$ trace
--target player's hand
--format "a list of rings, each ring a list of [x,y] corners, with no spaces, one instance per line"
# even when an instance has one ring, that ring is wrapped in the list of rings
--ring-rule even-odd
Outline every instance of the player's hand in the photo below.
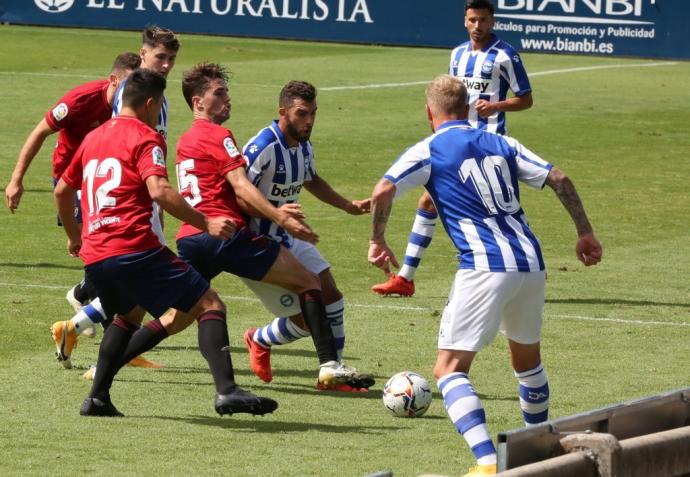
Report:
[[[601,261],[603,252],[602,246],[593,233],[589,233],[579,236],[576,246],[576,254],[578,259],[586,266],[590,266],[595,265]]]
[[[346,209],[346,213],[353,215],[360,215],[365,214],[370,212],[371,208],[371,200],[372,199],[368,198],[363,200],[355,200],[351,201]]]
[[[302,210],[301,204],[297,203],[286,203],[279,207],[280,211],[285,213],[288,217],[292,217],[299,220],[304,220],[305,216]]]
[[[214,217],[212,218],[208,218],[207,223],[207,231],[211,237],[223,240],[229,239],[234,233],[236,229],[236,225],[235,222],[228,218],[224,217]]]
[[[299,219],[292,217],[287,217],[280,225],[291,235],[296,238],[315,245],[319,242],[319,235],[314,232],[308,224]]]
[[[80,238],[76,240],[72,240],[68,238],[67,243],[67,247],[69,255],[73,257],[79,257],[79,253],[82,245],[81,238]]]
[[[18,208],[20,200],[24,190],[22,182],[16,183],[12,181],[7,186],[5,192],[7,206],[12,214]]]
[[[479,116],[485,118],[489,117],[498,111],[496,104],[490,102],[486,100],[480,99],[475,104],[475,108]]]
[[[390,273],[390,266],[392,265],[397,268],[399,267],[396,257],[392,251],[385,242],[370,242],[368,256],[369,263],[381,269],[386,273]]]

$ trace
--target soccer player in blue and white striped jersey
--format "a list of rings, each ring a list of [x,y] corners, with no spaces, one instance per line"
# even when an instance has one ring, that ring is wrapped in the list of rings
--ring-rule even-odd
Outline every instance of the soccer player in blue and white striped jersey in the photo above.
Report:
[[[311,84],[299,81],[291,81],[281,91],[279,102],[279,118],[248,141],[243,151],[248,164],[247,176],[275,207],[298,204],[300,191],[303,187],[320,200],[353,215],[360,215],[369,212],[370,200],[348,200],[333,189],[329,183],[316,172],[315,159],[310,138],[317,111],[316,90]],[[285,344],[310,335],[301,316],[298,297],[286,290],[267,283],[241,278],[276,317],[271,323],[257,329],[251,328],[245,332],[244,338],[250,354],[251,367],[257,376],[266,382],[271,381],[270,350],[272,346]],[[285,246],[308,270],[320,278],[326,314],[333,332],[338,360],[342,357],[345,340],[344,316],[345,308],[344,299],[330,271],[330,265],[311,243],[294,238],[276,224],[265,218],[251,217],[250,226],[255,233],[268,236]],[[372,384],[373,380],[359,386],[339,385],[337,391],[364,391]]]
[[[465,24],[470,40],[453,49],[450,56],[449,73],[461,79],[467,87],[469,111],[468,120],[473,127],[506,135],[505,112],[528,109],[532,104],[531,86],[525,69],[519,55],[512,46],[498,38],[492,31],[495,21],[493,4],[488,0],[468,0],[465,7]],[[371,287],[374,292],[384,295],[411,296],[414,292],[414,276],[424,253],[431,243],[438,213],[429,195],[425,193],[419,200],[417,212],[409,238],[403,264],[397,275],[391,275],[387,282]],[[508,98],[509,90],[514,95]]]
[[[574,186],[565,174],[511,138],[473,128],[467,119],[467,91],[462,81],[450,75],[441,75],[427,87],[427,114],[434,133],[405,151],[377,184],[372,195],[372,232],[369,251],[369,262],[379,267],[398,262],[383,237],[394,197],[416,186],[423,185],[432,196],[442,222],[458,253],[459,266],[440,324],[437,358],[434,373],[448,413],[457,430],[465,438],[477,460],[477,465],[467,476],[489,475],[496,473],[496,451],[488,430],[483,407],[469,379],[470,367],[476,353],[491,342],[499,330],[508,338],[512,363],[518,383],[521,408],[525,424],[532,425],[546,421],[548,417],[549,386],[540,355],[540,335],[544,302],[545,267],[539,243],[529,226],[520,202],[519,181],[538,190],[547,185],[553,189],[573,219],[578,235],[576,257],[588,267],[601,261],[602,249],[594,234]]]

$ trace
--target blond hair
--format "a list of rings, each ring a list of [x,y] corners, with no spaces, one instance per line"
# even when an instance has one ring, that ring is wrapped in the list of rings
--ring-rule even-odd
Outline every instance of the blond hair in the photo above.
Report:
[[[443,115],[452,115],[460,117],[463,115],[467,102],[467,91],[463,82],[458,78],[447,74],[443,74],[435,78],[429,85],[426,90],[427,103],[431,111],[434,116]]]

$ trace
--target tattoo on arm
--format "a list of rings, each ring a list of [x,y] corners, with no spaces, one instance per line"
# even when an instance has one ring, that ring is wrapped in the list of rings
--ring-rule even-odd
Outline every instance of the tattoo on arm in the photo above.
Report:
[[[372,219],[372,232],[370,240],[374,242],[384,242],[384,235],[386,226],[391,213],[392,206],[391,202],[386,204],[376,204],[371,211]]]
[[[552,188],[570,215],[576,227],[578,234],[592,233],[592,228],[585,212],[584,207],[572,181],[567,176],[563,175],[557,180],[550,180],[548,183]]]

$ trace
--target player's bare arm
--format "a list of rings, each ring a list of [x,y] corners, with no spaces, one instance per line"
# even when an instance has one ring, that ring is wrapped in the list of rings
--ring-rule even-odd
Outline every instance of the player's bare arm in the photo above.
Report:
[[[576,247],[577,258],[587,266],[595,265],[601,261],[603,251],[601,245],[594,235],[592,227],[585,212],[584,207],[572,181],[563,171],[553,166],[546,179],[546,184],[553,189],[555,193],[570,215],[576,227],[578,235],[578,241]]]
[[[532,92],[529,92],[520,96],[514,96],[503,101],[491,102],[480,99],[475,104],[475,109],[480,116],[487,118],[497,112],[512,112],[525,110],[530,108],[533,104]]]
[[[23,179],[32,161],[40,150],[46,138],[55,132],[50,127],[44,117],[37,125],[27,138],[20,152],[17,163],[11,177],[10,181],[5,190],[7,206],[12,213],[18,208],[23,192]]]
[[[382,179],[377,183],[372,194],[371,210],[372,220],[372,229],[369,242],[369,248],[368,259],[369,263],[387,272],[391,263],[394,267],[399,267],[396,257],[385,241],[385,230],[392,210],[392,206],[395,195],[395,185],[390,181],[386,179]]]
[[[164,210],[180,220],[188,223],[200,229],[208,232],[212,237],[224,240],[228,239],[235,231],[235,223],[227,217],[217,217],[209,218],[192,207],[186,202],[172,186],[167,179],[161,176],[153,175],[146,178],[146,183],[148,191],[152,199],[158,203]]]
[[[74,195],[76,191],[69,186],[65,181],[61,179],[56,186],[54,193],[59,216],[68,239],[67,243],[68,253],[72,256],[77,257],[81,248],[81,229],[76,220],[74,213]]]
[[[302,219],[296,217],[294,213],[294,208],[275,208],[265,197],[248,179],[244,168],[237,168],[226,173],[226,180],[232,185],[239,202],[244,209],[250,211],[251,215],[267,218],[280,226],[293,236],[301,240],[314,244],[318,243],[319,237]]]
[[[311,193],[321,201],[340,209],[352,215],[360,215],[370,212],[371,199],[357,200],[349,200],[344,197],[334,190],[330,184],[320,176],[316,175],[311,180],[304,182],[304,187]]]

